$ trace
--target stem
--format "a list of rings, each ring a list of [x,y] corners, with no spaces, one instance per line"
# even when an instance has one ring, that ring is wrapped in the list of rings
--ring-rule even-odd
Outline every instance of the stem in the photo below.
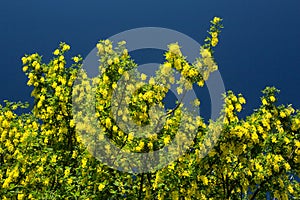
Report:
[[[119,155],[120,152],[126,144],[127,143],[128,135],[125,136],[125,141],[124,142],[120,148],[118,152]],[[115,163],[117,158],[115,158],[113,162],[113,166]]]
[[[139,198],[137,199],[141,200],[142,198],[143,187],[144,177],[144,173],[142,173],[141,176],[140,188],[139,193]]]
[[[185,91],[185,92],[177,105],[170,111],[166,114],[159,117],[158,121],[159,121],[154,130],[154,132],[155,134],[159,125],[159,122],[162,121],[162,118],[172,114],[178,109],[182,102],[185,96],[187,91]]]

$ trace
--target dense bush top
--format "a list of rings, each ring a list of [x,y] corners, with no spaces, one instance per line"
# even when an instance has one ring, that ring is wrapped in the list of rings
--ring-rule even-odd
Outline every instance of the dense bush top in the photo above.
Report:
[[[264,199],[268,190],[271,196],[280,199],[299,198],[300,190],[299,184],[294,177],[300,171],[300,141],[299,137],[300,123],[300,113],[289,105],[276,105],[278,89],[266,87],[261,98],[262,105],[244,120],[237,117],[246,101],[241,94],[235,95],[231,90],[224,94],[224,108],[218,121],[205,124],[200,116],[193,122],[189,123],[188,131],[196,131],[196,136],[190,146],[179,147],[187,150],[185,154],[161,169],[143,173],[132,174],[113,169],[97,160],[89,150],[90,145],[85,145],[88,140],[95,137],[100,141],[105,135],[116,145],[125,150],[135,152],[152,152],[169,144],[171,140],[180,141],[188,140],[189,138],[176,138],[176,132],[181,121],[190,121],[185,114],[180,100],[174,109],[168,111],[165,122],[160,132],[143,139],[135,138],[135,132],[125,133],[109,114],[112,107],[111,100],[119,79],[124,76],[128,83],[127,87],[121,90],[133,91],[132,95],[125,100],[129,108],[116,114],[124,117],[126,112],[141,126],[150,125],[149,118],[149,110],[155,104],[162,106],[161,101],[175,80],[171,69],[175,69],[183,77],[179,79],[177,91],[180,95],[191,89],[194,83],[203,86],[210,73],[217,69],[212,50],[217,44],[222,24],[220,18],[215,17],[211,22],[209,36],[200,50],[201,58],[196,59],[195,63],[188,63],[182,54],[178,44],[171,44],[165,55],[166,60],[157,73],[157,77],[150,78],[148,84],[132,84],[129,71],[137,66],[128,54],[124,42],[120,42],[115,48],[109,40],[100,41],[97,45],[102,75],[93,79],[96,97],[96,117],[104,132],[100,134],[89,127],[90,113],[80,113],[84,116],[81,124],[72,113],[72,95],[77,94],[78,105],[91,108],[90,102],[83,102],[91,89],[89,80],[82,70],[82,59],[79,55],[72,58],[72,64],[68,66],[64,55],[71,47],[63,42],[53,53],[55,57],[48,63],[43,63],[41,56],[37,54],[27,55],[22,58],[23,70],[28,77],[28,85],[33,86],[34,108],[30,113],[19,115],[15,114],[16,109],[24,108],[28,105],[6,101],[0,108],[0,199],[208,199]],[[74,82],[80,73],[83,73],[80,86],[74,87]],[[99,147],[105,154],[111,155],[111,149],[104,147]],[[146,80],[146,74],[139,74],[141,80]],[[82,130],[87,130],[86,136],[77,133]],[[194,105],[199,107],[199,99],[194,99]],[[160,156],[161,161],[168,159]],[[169,149],[174,152],[179,149]]]

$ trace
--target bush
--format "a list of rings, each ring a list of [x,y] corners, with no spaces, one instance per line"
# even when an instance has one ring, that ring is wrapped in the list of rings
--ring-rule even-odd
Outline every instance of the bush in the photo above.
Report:
[[[18,115],[14,112],[19,108],[27,108],[28,104],[5,101],[5,105],[0,107],[0,131],[1,135],[0,152],[0,195],[2,199],[158,199],[262,199],[266,197],[266,192],[279,199],[287,199],[300,196],[299,183],[294,179],[300,169],[300,141],[299,137],[300,123],[300,113],[289,105],[276,105],[278,90],[273,87],[267,87],[263,92],[262,105],[245,119],[239,119],[238,115],[246,101],[241,94],[235,95],[231,90],[224,94],[224,108],[220,119],[207,125],[199,115],[194,122],[187,116],[181,102],[173,109],[168,110],[163,121],[159,116],[159,112],[150,111],[155,104],[159,108],[163,106],[162,101],[174,81],[172,68],[182,75],[177,90],[179,94],[192,89],[192,84],[203,86],[210,74],[218,68],[213,57],[213,48],[217,45],[222,26],[222,20],[216,16],[211,22],[209,35],[200,51],[201,56],[191,65],[182,54],[178,44],[170,44],[165,56],[166,61],[159,69],[155,78],[150,78],[149,84],[142,84],[132,77],[138,77],[142,80],[146,79],[145,74],[130,73],[137,66],[128,54],[123,41],[114,48],[110,40],[102,40],[97,45],[100,62],[101,75],[90,80],[82,67],[82,59],[79,55],[72,58],[72,64],[67,66],[65,54],[71,47],[63,42],[53,53],[55,57],[47,64],[42,62],[42,58],[39,54],[26,55],[22,58],[23,70],[29,79],[27,85],[33,86],[34,108],[30,113]],[[168,163],[170,157],[163,157],[159,153],[154,161],[168,164],[157,169],[140,172],[130,168],[109,147],[102,145],[105,137],[124,152],[151,153],[168,146],[173,140],[177,146],[167,150],[171,152],[183,151],[184,153],[175,161]],[[134,129],[128,129],[126,116],[132,118],[136,124],[142,127],[154,125],[152,119],[164,122],[159,132],[142,139],[135,137]],[[142,163],[138,160],[133,160],[134,164],[141,165],[147,169],[152,169],[153,163]],[[112,110],[123,119],[123,128],[111,115]],[[126,98],[115,96],[114,90],[126,94],[133,94]],[[109,157],[104,163],[96,159],[99,154]],[[117,159],[120,170],[112,167]],[[186,123],[185,129],[179,129],[182,122]],[[199,106],[199,100],[195,99],[195,107]],[[178,129],[184,133],[177,137]],[[93,123],[92,119],[98,119],[97,123]],[[195,137],[188,132],[196,132]],[[74,109],[82,112],[74,113]],[[121,80],[123,84],[117,84]]]

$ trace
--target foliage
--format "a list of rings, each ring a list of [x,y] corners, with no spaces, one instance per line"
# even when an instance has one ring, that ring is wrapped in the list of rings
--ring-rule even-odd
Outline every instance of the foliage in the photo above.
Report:
[[[18,115],[14,111],[19,108],[27,108],[26,104],[5,101],[5,105],[0,107],[0,195],[2,199],[154,199],[264,199],[267,192],[279,199],[289,199],[300,196],[300,187],[294,176],[300,173],[300,140],[299,136],[300,124],[300,112],[293,109],[291,105],[276,105],[278,89],[267,87],[263,92],[262,105],[245,119],[239,119],[238,115],[246,101],[241,94],[235,95],[231,90],[224,94],[223,118],[209,124],[204,123],[200,116],[193,122],[185,115],[182,102],[178,100],[176,108],[169,110],[163,120],[158,118],[158,112],[151,112],[151,108],[155,105],[162,107],[162,100],[175,81],[172,69],[181,75],[177,90],[178,94],[182,94],[191,89],[195,83],[202,87],[210,74],[217,69],[213,56],[213,49],[217,44],[222,25],[220,18],[216,17],[211,21],[210,35],[200,50],[201,58],[190,64],[182,54],[178,44],[170,44],[165,56],[166,60],[157,72],[157,76],[149,78],[148,85],[132,79],[136,77],[143,81],[147,78],[145,74],[129,73],[137,66],[127,53],[125,42],[121,42],[114,48],[112,42],[108,40],[100,41],[97,46],[100,62],[101,77],[96,77],[91,82],[82,69],[82,58],[78,56],[73,57],[71,66],[67,66],[65,54],[71,47],[63,42],[53,53],[54,57],[47,65],[38,54],[26,55],[22,58],[23,70],[29,79],[27,85],[33,86],[34,108],[30,113]],[[122,149],[126,151],[145,153],[160,149],[169,144],[176,136],[181,121],[189,122],[187,131],[196,130],[197,134],[190,145],[182,147],[186,153],[162,169],[139,173],[128,173],[113,169],[96,159],[85,143],[96,136],[100,141],[105,136]],[[156,134],[148,134],[146,138],[140,139],[135,136],[136,132],[125,132],[126,126],[119,127],[116,120],[109,114],[113,109],[125,125],[129,118],[142,127],[151,125],[149,118],[164,122],[161,130]],[[92,112],[82,113],[79,120],[71,113],[74,105],[73,93],[76,97],[78,107],[92,109],[94,105],[84,99],[88,98],[94,100],[89,94],[95,94],[96,104],[95,117]],[[102,128],[101,135],[87,122],[96,117]],[[116,107],[111,101],[114,97],[114,90],[123,91],[125,97],[115,98]],[[99,145],[100,150],[114,159],[110,149]],[[219,132],[218,137],[210,137],[210,132]],[[128,108],[120,110],[113,108],[122,108],[123,99]],[[78,131],[88,130],[86,135],[78,134]],[[117,85],[123,77],[126,84]],[[195,98],[195,105],[199,107],[199,100]],[[175,141],[191,139],[180,137]],[[126,91],[133,95],[126,98]],[[160,156],[159,161],[169,159]],[[75,86],[76,79],[82,84]]]

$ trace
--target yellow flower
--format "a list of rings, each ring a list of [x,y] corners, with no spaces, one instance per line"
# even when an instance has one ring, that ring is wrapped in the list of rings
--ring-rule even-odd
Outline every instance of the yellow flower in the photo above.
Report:
[[[103,82],[106,83],[109,81],[109,77],[106,75],[104,75],[103,78]]]
[[[98,190],[101,191],[105,188],[105,184],[104,183],[100,183],[98,187]]]
[[[37,172],[41,173],[44,169],[43,166],[40,166],[37,170]]]
[[[255,133],[254,132],[251,136],[252,140],[256,143],[258,143],[259,142],[258,135]]]
[[[25,196],[25,194],[19,193],[17,197],[18,200],[22,200]]]
[[[273,137],[270,139],[272,139],[272,143],[277,143],[277,140],[275,136],[271,136]]]
[[[175,67],[178,71],[179,70],[182,68],[181,61],[182,63],[181,59],[176,59],[174,65],[175,63]]]
[[[70,169],[69,168],[65,170],[64,173],[64,177],[68,177],[70,173]]]
[[[44,180],[44,185],[48,186],[50,181],[48,177],[47,179]]]
[[[72,157],[74,160],[77,156],[77,151],[73,151],[72,156]]]
[[[220,22],[221,20],[222,19],[218,17],[214,17],[213,19],[213,23],[216,24]]]
[[[54,163],[56,163],[57,159],[57,156],[55,155],[53,156],[52,157],[51,162]]]
[[[263,171],[263,167],[259,164],[261,163],[255,163],[255,167],[259,172]]]
[[[150,141],[147,145],[151,151],[153,148],[153,143],[151,142]]]
[[[59,58],[59,61],[63,61],[64,60],[64,56],[62,54]]]
[[[24,66],[26,64],[28,60],[27,59],[26,57],[22,57],[22,59],[21,59]]]
[[[67,181],[68,184],[71,185],[73,181],[72,178],[69,178]]]
[[[218,41],[218,38],[212,38],[211,43],[211,44],[214,48],[218,43],[219,39]]]
[[[252,176],[252,172],[249,170],[248,169],[247,175]]]
[[[123,55],[126,56],[128,55],[128,50],[126,49],[123,50]]]
[[[177,89],[177,93],[180,94],[182,94],[183,90],[181,87],[180,87],[175,88]]]
[[[58,87],[57,86],[57,83],[55,82],[53,82],[51,86],[54,88]]]
[[[168,62],[164,63],[164,65],[162,67],[162,73],[165,74],[169,73],[172,68],[172,64]]]
[[[115,89],[117,88],[117,83],[115,81],[112,85],[112,88]]]
[[[215,38],[219,35],[218,34],[217,32],[214,32],[210,34],[213,36],[211,37]]]
[[[79,62],[79,58],[76,56],[74,57],[73,58],[74,62],[77,63]]]
[[[171,138],[170,135],[167,135],[164,139],[164,144],[166,145],[170,142]]]
[[[149,81],[150,86],[151,85],[154,85],[155,83],[155,81],[153,77],[151,77]]]
[[[96,46],[97,48],[99,53],[103,53],[104,52],[104,48],[102,44],[98,43]]]
[[[202,181],[204,185],[208,185],[208,181],[209,182],[207,177],[205,176],[200,176],[200,178]]]
[[[2,186],[4,188],[8,188],[10,184],[11,180],[11,177],[7,177],[9,178],[6,178]]]
[[[192,83],[187,81],[188,82],[185,82],[184,86],[186,90],[191,90],[193,86]]]
[[[75,122],[72,118],[72,120],[70,120],[70,126],[72,129],[75,125]]]
[[[280,155],[275,155],[274,160],[276,163],[279,162],[281,162],[283,159],[284,158]]]
[[[119,74],[123,74],[124,70],[121,68],[119,68],[118,71]]]
[[[143,149],[139,146],[138,146],[134,149],[139,152]]]
[[[146,76],[143,72],[141,75],[141,80],[144,81],[147,79],[147,74]]]
[[[279,165],[275,164],[274,163],[274,167],[273,165],[275,171],[278,172],[279,170]]]
[[[288,144],[290,143],[290,140],[286,137],[285,136],[284,141],[287,145]]]
[[[133,140],[134,138],[134,134],[133,133],[129,133],[127,139],[129,142]]]
[[[106,126],[106,128],[110,128],[112,124],[110,118],[106,118],[105,122]]]
[[[293,187],[291,186],[293,185],[289,185],[288,187],[288,191],[291,193],[295,192],[294,191]]]
[[[64,44],[62,50],[64,51],[66,51],[70,50],[70,46],[66,44]]]
[[[114,59],[114,63],[117,64],[120,62],[118,57],[115,57]]]
[[[262,99],[262,104],[264,105],[268,105],[268,103],[266,99]]]
[[[180,50],[180,45],[179,47],[178,43],[174,43],[172,44],[171,44],[167,47],[169,47],[169,52],[170,52],[178,56],[182,56],[182,54]]]
[[[28,70],[28,66],[24,66],[23,68],[23,72],[26,72]]]
[[[202,80],[198,82],[197,81],[197,85],[200,87],[203,87],[204,85],[204,81]]]
[[[110,54],[112,51],[109,46],[105,46],[107,47],[104,47],[104,50],[105,52]]]
[[[273,96],[270,96],[270,100],[271,102],[275,102],[276,100],[277,99]]]
[[[239,97],[238,100],[240,104],[245,104],[246,102],[245,98],[243,97]]]
[[[236,104],[235,105],[237,112],[239,112],[243,109],[242,108],[241,104],[238,103]]]
[[[124,78],[127,82],[129,80],[130,76],[128,72],[126,70],[123,75],[124,75]]]
[[[85,158],[83,158],[82,161],[82,167],[85,168],[87,163],[87,159]]]
[[[126,122],[129,120],[127,118],[126,115],[123,115],[122,118],[123,121]]]
[[[108,59],[107,62],[108,65],[112,65],[113,64],[113,60],[112,59]]]
[[[110,40],[106,39],[104,42],[105,45],[109,45],[110,44]]]
[[[201,48],[200,51],[200,53],[203,58],[210,57],[211,57],[211,52],[207,49],[205,48]]]
[[[199,99],[195,99],[193,103],[194,103],[195,106],[200,106],[200,102]]]
[[[118,127],[114,125],[113,127],[113,131],[116,132],[118,131]]]
[[[188,73],[189,76],[192,77],[199,75],[198,74],[198,72],[194,69],[190,69]]]
[[[186,170],[182,172],[184,173],[180,174],[185,177],[189,177],[190,175],[188,171]]]
[[[12,112],[11,111],[7,111],[6,110],[5,115],[8,119],[12,119],[14,116]]]
[[[175,78],[172,76],[170,76],[169,79],[170,83],[173,84],[175,83]]]
[[[59,49],[57,49],[52,53],[57,56],[57,54],[58,56],[60,52]]]
[[[234,106],[230,104],[228,107],[229,110],[232,111],[234,110]]]
[[[290,163],[285,163],[284,166],[287,171],[291,169],[290,165],[288,164]]]

